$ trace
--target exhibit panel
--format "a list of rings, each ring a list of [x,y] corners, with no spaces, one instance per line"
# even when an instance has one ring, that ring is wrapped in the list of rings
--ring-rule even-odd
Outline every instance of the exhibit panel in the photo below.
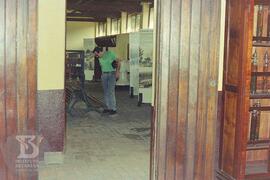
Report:
[[[129,38],[129,47],[130,65],[130,94],[137,95],[139,94],[139,57],[140,39],[140,34],[136,32],[134,33],[130,33]]]
[[[153,62],[153,30],[141,30],[140,32],[132,33],[130,33],[130,46],[129,44],[130,50],[130,82],[131,92],[132,90],[134,95],[138,95],[138,102],[141,103],[151,103],[152,101],[152,84]]]
[[[94,74],[95,61],[94,54],[92,52],[96,45],[95,43],[95,39],[94,38],[90,38],[88,39],[84,39],[84,40],[83,44],[84,42],[85,59],[85,66],[84,64],[85,68],[84,72],[85,74],[85,79],[88,80],[93,80]]]
[[[151,30],[145,30],[140,32],[140,37],[139,56],[139,102],[146,103],[151,103],[152,101],[152,83],[153,63],[153,31]]]

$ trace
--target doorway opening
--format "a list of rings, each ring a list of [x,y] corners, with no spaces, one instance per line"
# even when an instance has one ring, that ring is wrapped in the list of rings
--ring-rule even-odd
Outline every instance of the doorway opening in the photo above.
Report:
[[[120,0],[114,2],[102,1],[88,1],[84,0],[78,1],[67,0],[66,20],[66,49],[65,72],[66,114],[66,136],[64,160],[62,164],[57,165],[57,172],[61,178],[65,179],[73,177],[79,179],[149,179],[150,175],[150,156],[151,118],[153,106],[154,50],[154,2],[151,0],[148,2],[134,1],[133,3]],[[120,61],[121,67],[119,73],[119,78],[116,83],[115,90],[117,109],[117,114],[106,114],[102,111],[108,107],[104,98],[104,89],[102,83],[102,70],[100,66],[99,59],[94,55],[93,50],[97,46],[103,48],[103,52],[112,52]],[[41,168],[49,174],[55,177],[55,174],[48,171],[53,170],[51,164],[46,167]]]

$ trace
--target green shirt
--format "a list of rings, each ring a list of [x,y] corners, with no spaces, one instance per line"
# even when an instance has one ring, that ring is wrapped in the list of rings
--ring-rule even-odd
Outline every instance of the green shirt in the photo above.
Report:
[[[103,56],[99,58],[99,61],[101,66],[102,72],[110,72],[117,71],[112,67],[112,63],[115,59],[116,61],[116,56],[113,52],[109,51],[105,51],[107,52],[104,52]]]

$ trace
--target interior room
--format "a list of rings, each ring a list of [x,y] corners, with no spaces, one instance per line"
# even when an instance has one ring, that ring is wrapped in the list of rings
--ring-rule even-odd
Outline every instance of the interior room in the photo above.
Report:
[[[45,163],[40,168],[39,179],[46,179],[102,179],[149,179],[150,165],[150,139],[153,98],[154,48],[154,4],[153,0],[145,1],[125,1],[121,0],[115,1],[83,1],[67,0],[66,11],[66,28],[65,89],[66,123],[65,153],[63,158],[47,156]],[[115,87],[117,114],[103,113],[104,109],[108,109],[104,96],[102,73],[100,61],[93,51],[96,47],[101,47],[104,52],[113,52],[120,63],[119,76]]]

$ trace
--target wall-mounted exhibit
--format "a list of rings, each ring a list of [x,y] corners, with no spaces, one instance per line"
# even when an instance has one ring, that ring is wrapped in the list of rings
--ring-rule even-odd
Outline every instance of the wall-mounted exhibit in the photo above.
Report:
[[[84,43],[85,59],[85,66],[84,64],[85,70],[84,69],[85,75],[85,80],[93,80],[94,73],[94,69],[95,61],[94,54],[92,52],[95,46],[96,46],[95,44],[95,40],[94,38],[90,38],[88,39],[84,39]]]
[[[129,40],[130,46],[129,44],[130,50],[130,86],[134,94],[139,96],[139,100],[143,103],[151,103],[152,97],[152,83],[153,61],[153,31],[151,30],[142,30],[138,32],[130,33]]]

